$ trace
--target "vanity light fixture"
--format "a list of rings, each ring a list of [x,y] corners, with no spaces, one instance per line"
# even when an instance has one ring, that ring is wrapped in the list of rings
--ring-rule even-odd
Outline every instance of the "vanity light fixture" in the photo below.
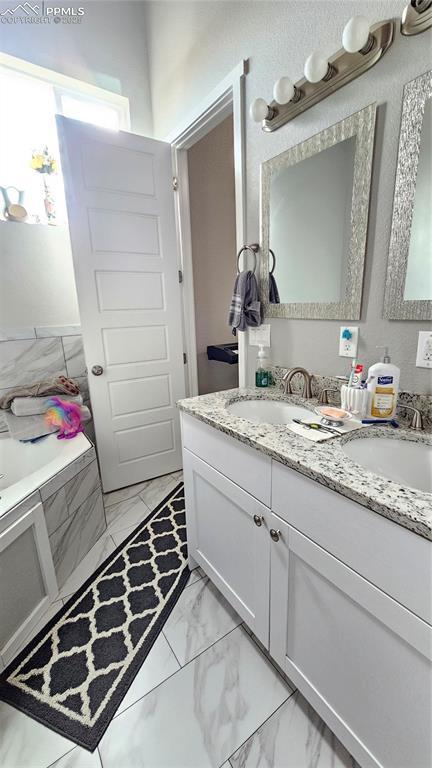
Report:
[[[331,65],[326,57],[319,51],[315,50],[310,55],[305,62],[304,73],[305,78],[311,83],[319,83],[321,80],[326,81],[330,80],[336,72],[335,68]]]
[[[401,33],[406,36],[410,36],[418,34],[426,30],[432,26],[432,0],[412,0],[405,8],[402,14],[401,25]]]
[[[394,38],[395,22],[391,20],[377,23],[370,27],[368,20],[362,16],[357,16],[350,19],[343,30],[343,47],[335,54],[327,58],[319,51],[313,51],[305,62],[304,77],[295,83],[288,77],[283,76],[275,83],[273,91],[273,101],[269,104],[262,98],[255,99],[250,108],[251,117],[257,122],[261,122],[263,131],[271,132],[277,129],[365,72],[377,63],[392,44]],[[432,0],[426,0],[432,5]]]
[[[252,102],[250,106],[250,115],[252,119],[256,122],[261,122],[265,120],[269,120],[273,119],[274,115],[276,114],[276,110],[272,109],[267,103],[264,99],[259,97]]]
[[[365,55],[371,51],[375,44],[375,38],[370,32],[370,25],[368,19],[363,16],[355,16],[348,21],[343,31],[342,40],[343,48],[349,53],[355,53],[359,52]]]
[[[283,76],[275,82],[273,90],[273,96],[278,105],[284,105],[291,101],[295,103],[301,99],[301,91],[299,91],[289,77]]]

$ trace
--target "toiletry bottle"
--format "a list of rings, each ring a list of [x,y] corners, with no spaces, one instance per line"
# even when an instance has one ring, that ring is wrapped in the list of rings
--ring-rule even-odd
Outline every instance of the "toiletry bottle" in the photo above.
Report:
[[[352,388],[360,388],[362,381],[363,365],[357,363],[352,370],[349,380],[348,386]]]
[[[260,345],[257,357],[257,364],[256,368],[255,381],[256,387],[269,387],[269,360],[266,351],[262,345]]]
[[[397,399],[399,387],[400,369],[391,363],[388,351],[388,347],[380,347],[384,349],[384,354],[380,362],[373,365],[369,368],[367,389],[370,393],[369,406],[369,417],[379,419],[389,419],[393,418],[396,412]]]

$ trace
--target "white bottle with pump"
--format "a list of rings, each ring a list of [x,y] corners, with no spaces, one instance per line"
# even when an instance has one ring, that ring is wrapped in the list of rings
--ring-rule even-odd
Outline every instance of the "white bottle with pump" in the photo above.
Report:
[[[388,347],[376,347],[384,349],[384,354],[381,361],[371,366],[368,371],[367,388],[369,392],[369,417],[373,419],[392,419],[395,415],[399,388],[400,370],[396,365],[392,364],[388,352]]]

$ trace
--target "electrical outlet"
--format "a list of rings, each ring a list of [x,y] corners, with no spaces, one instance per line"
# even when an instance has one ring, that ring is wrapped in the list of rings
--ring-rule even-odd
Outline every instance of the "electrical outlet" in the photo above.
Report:
[[[339,345],[339,356],[351,358],[357,358],[358,340],[358,327],[340,326]]]
[[[432,332],[424,331],[420,331],[418,337],[418,342],[416,364],[417,367],[432,368]]]
[[[249,345],[269,347],[271,346],[270,338],[271,324],[263,324],[255,328],[249,327]]]

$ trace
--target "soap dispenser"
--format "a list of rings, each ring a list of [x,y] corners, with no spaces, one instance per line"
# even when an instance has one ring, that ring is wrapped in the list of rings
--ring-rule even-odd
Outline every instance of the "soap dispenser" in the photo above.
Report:
[[[257,357],[257,364],[256,368],[255,381],[256,387],[268,387],[270,382],[269,381],[270,376],[269,367],[269,358],[263,345],[259,345],[259,349]]]
[[[392,364],[388,351],[388,347],[376,347],[384,349],[384,353],[380,361],[369,368],[367,382],[367,388],[370,394],[369,399],[369,417],[379,419],[392,419],[395,415],[396,411],[399,386],[400,370],[396,365]]]

